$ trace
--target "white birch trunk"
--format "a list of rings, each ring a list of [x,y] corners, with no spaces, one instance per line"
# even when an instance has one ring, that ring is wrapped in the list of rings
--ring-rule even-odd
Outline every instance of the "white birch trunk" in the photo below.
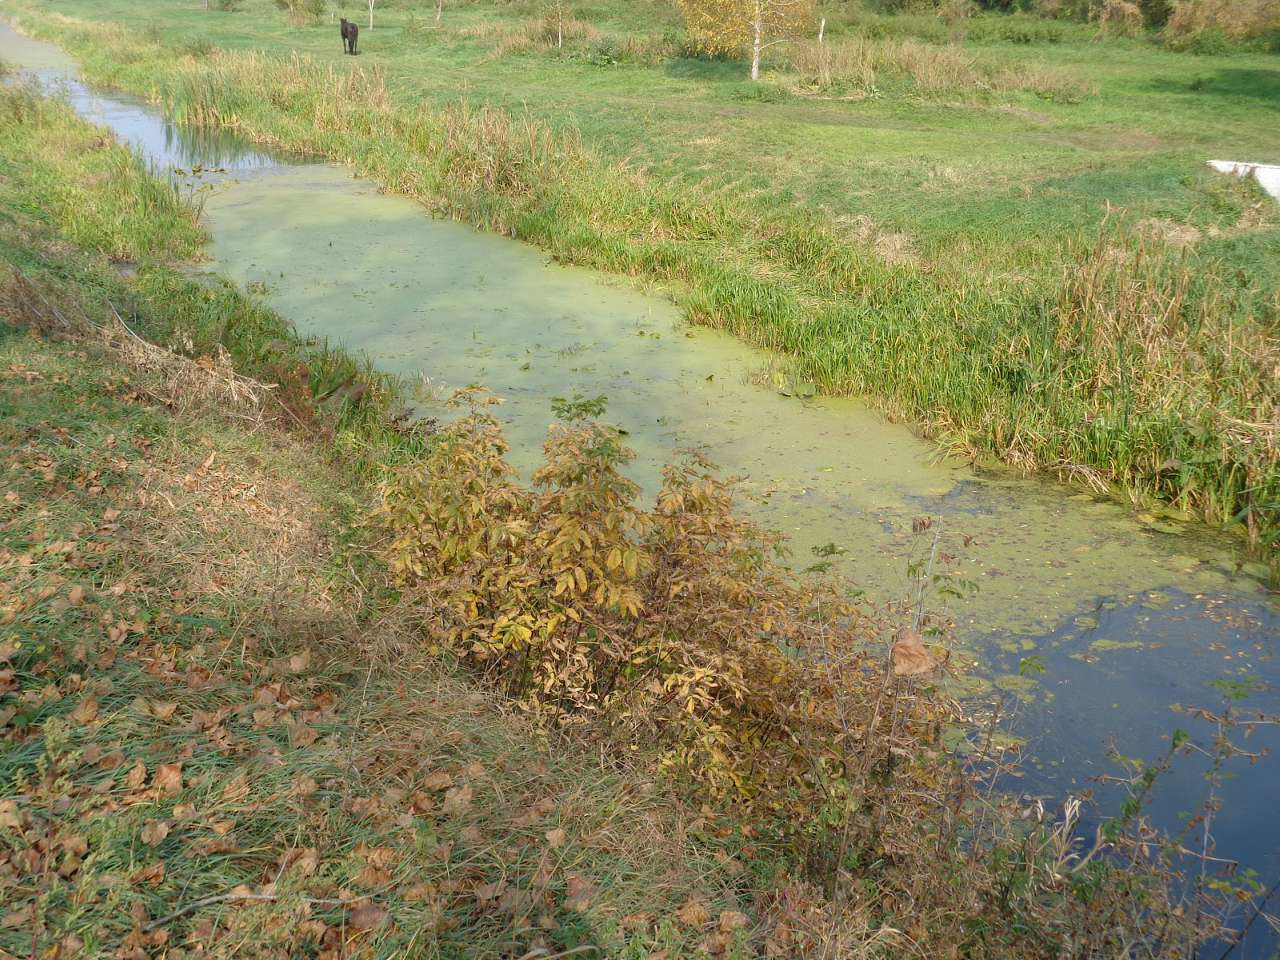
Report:
[[[376,0],[368,0],[369,22],[369,29],[372,30],[374,26],[374,9]]]
[[[764,14],[764,0],[756,0],[754,7],[752,51],[751,78],[754,82],[759,79],[759,74],[763,42]]]

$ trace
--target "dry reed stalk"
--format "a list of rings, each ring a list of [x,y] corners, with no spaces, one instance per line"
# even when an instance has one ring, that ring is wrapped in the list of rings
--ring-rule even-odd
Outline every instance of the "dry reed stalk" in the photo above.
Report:
[[[158,381],[147,389],[156,399],[173,409],[185,412],[197,407],[213,406],[260,426],[264,418],[264,412],[273,396],[274,387],[236,373],[228,353],[220,344],[216,359],[205,356],[193,360],[146,341],[131,330],[113,306],[109,306],[115,322],[99,329],[102,342],[130,367],[156,375]]]

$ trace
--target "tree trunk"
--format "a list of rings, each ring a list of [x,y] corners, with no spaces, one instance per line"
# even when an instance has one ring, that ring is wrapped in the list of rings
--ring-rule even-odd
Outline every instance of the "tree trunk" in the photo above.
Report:
[[[756,0],[755,7],[755,13],[752,25],[753,30],[751,71],[750,76],[752,81],[757,81],[759,77],[763,38],[763,0]]]
[[[442,21],[442,17],[444,0],[437,0],[435,15],[435,22],[438,27]]]
[[[374,26],[374,12],[375,0],[369,0],[368,4],[369,16],[369,29],[372,30]]]
[[[818,43],[821,44],[824,42],[825,27],[827,18],[823,17],[820,22],[820,26],[817,39]]]

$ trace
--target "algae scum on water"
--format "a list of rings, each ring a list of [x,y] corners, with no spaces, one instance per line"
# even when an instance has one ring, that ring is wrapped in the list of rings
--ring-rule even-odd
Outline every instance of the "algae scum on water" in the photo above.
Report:
[[[161,168],[227,168],[204,198],[212,270],[258,291],[300,331],[368,354],[380,368],[410,378],[426,377],[437,400],[456,387],[481,382],[500,396],[514,463],[527,473],[537,461],[555,397],[607,396],[608,419],[622,426],[638,455],[631,474],[651,496],[662,465],[681,447],[699,447],[740,483],[747,513],[791,537],[798,567],[825,544],[827,560],[876,600],[900,600],[910,588],[905,565],[921,546],[912,521],[925,514],[941,522],[944,563],[968,587],[948,603],[964,647],[979,663],[970,687],[976,695],[1008,694],[1015,706],[1012,726],[1031,746],[1030,786],[1056,794],[1084,789],[1113,735],[1124,754],[1153,756],[1176,723],[1170,703],[1213,704],[1209,683],[1224,676],[1280,680],[1274,657],[1280,618],[1259,582],[1238,572],[1232,543],[1198,528],[1137,519],[1125,506],[1069,488],[955,460],[855,401],[814,398],[770,373],[770,358],[718,333],[686,327],[673,305],[587,271],[557,266],[532,247],[429,217],[415,202],[387,195],[339,166],[280,162],[227,136],[193,136],[135,101],[92,94],[74,83],[74,65],[50,46],[29,41],[0,26],[0,55],[50,79],[61,74],[79,112],[115,130]],[[1221,837],[1220,854],[1246,854],[1261,869],[1249,832],[1272,831],[1268,799],[1280,781],[1265,765],[1229,787],[1235,833]],[[1034,679],[1018,669],[1025,656],[1041,657],[1046,671]],[[1173,803],[1196,795],[1194,776],[1188,775]]]

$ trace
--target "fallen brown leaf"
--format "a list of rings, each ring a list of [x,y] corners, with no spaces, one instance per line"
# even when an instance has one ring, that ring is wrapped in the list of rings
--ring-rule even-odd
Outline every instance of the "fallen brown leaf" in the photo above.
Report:
[[[132,790],[136,790],[140,788],[145,784],[147,777],[147,773],[145,765],[139,760],[126,776],[125,781],[125,786]]]
[[[436,791],[445,790],[453,786],[453,779],[449,773],[442,771],[435,771],[427,776],[423,782],[423,789],[430,791]]]
[[[937,668],[938,662],[926,649],[919,634],[909,630],[901,630],[892,648],[891,657],[894,675],[903,677],[927,675]]]
[[[572,874],[566,878],[566,897],[564,905],[565,909],[574,912],[585,912],[589,904],[590,899],[595,891],[594,883],[579,874]]]
[[[688,926],[703,926],[710,920],[709,910],[699,901],[691,897],[682,907],[677,910],[675,916],[682,923]]]
[[[154,782],[157,791],[163,794],[176,794],[182,790],[182,762],[161,764],[157,769]]]
[[[373,904],[365,904],[353,910],[350,916],[350,925],[354,928],[360,930],[371,930],[381,925],[387,917],[387,912]]]
[[[409,888],[403,895],[405,900],[411,902],[418,902],[430,900],[435,896],[436,891],[434,885],[429,883],[420,883]]]
[[[473,799],[473,791],[469,784],[447,790],[442,806],[442,810],[445,815],[451,816],[466,812],[469,808]]]
[[[726,910],[721,913],[719,919],[719,928],[721,932],[727,934],[737,930],[745,928],[749,922],[748,917],[743,913],[739,911]]]
[[[363,869],[354,878],[353,882],[367,889],[382,887],[390,883],[391,877],[389,872],[370,863],[365,865]]]
[[[88,724],[92,722],[98,717],[99,705],[97,698],[91,695],[84,698],[71,713],[71,718],[80,724]]]
[[[165,875],[165,863],[160,861],[142,868],[130,876],[130,882],[136,884],[145,884],[157,887],[163,880]]]
[[[246,799],[249,793],[249,784],[247,774],[241,771],[226,784],[222,792],[222,801],[228,803],[239,803]]]

